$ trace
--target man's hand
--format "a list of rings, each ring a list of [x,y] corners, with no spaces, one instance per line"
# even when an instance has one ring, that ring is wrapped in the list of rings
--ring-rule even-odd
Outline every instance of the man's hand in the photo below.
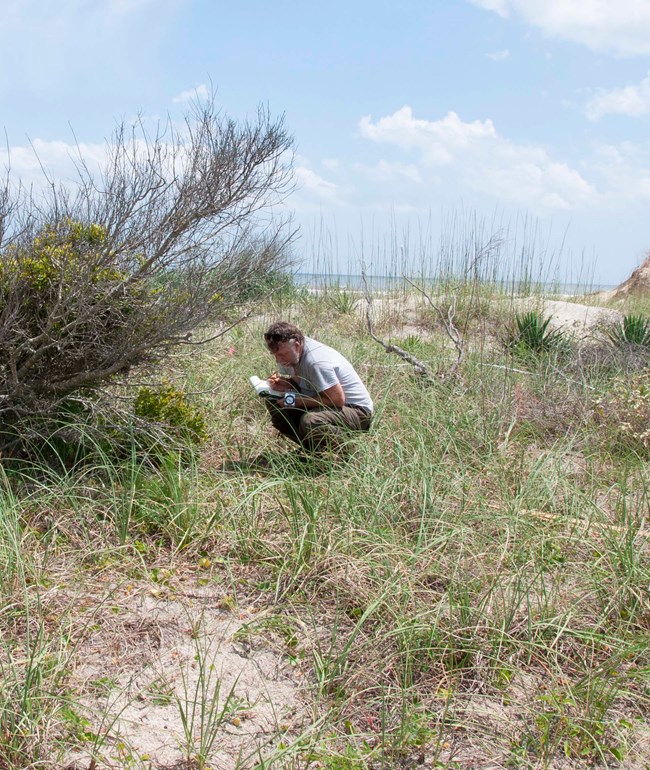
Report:
[[[268,377],[268,382],[272,389],[280,392],[284,393],[295,390],[291,382],[286,379],[276,372]]]

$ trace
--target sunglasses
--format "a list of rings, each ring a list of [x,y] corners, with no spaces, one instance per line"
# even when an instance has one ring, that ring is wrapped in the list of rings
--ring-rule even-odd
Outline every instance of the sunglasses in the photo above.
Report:
[[[264,333],[264,339],[267,343],[270,342],[277,343],[287,341],[291,338],[279,333]]]
[[[264,339],[267,345],[270,349],[274,351],[279,345],[281,343],[294,341],[296,338],[278,333],[264,333]]]

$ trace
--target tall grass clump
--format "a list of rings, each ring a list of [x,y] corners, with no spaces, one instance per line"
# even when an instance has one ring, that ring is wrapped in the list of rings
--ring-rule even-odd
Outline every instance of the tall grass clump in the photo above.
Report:
[[[63,639],[48,639],[43,609],[38,594],[31,586],[41,580],[41,571],[34,563],[37,553],[37,541],[31,536],[24,515],[24,506],[11,488],[10,480],[3,472],[0,478],[0,768],[11,770],[38,766],[51,761],[55,752],[55,739],[61,731],[61,715],[64,704],[68,657]]]
[[[20,646],[3,641],[0,647],[0,766],[7,770],[35,767],[52,761],[56,749],[55,738],[66,730],[63,724],[63,715],[66,697],[66,656],[57,641],[51,642],[46,641],[42,619],[28,611],[25,616],[26,630]]]

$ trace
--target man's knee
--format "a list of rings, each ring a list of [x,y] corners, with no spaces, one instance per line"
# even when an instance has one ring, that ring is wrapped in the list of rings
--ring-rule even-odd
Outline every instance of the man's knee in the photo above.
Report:
[[[295,441],[299,441],[298,430],[298,421],[299,415],[293,410],[282,409],[272,402],[266,404],[268,409],[273,427],[283,435]]]
[[[337,421],[332,419],[332,415],[327,412],[315,412],[311,411],[304,414],[300,421],[298,431],[301,442],[307,447],[311,449],[321,449],[329,446],[333,447],[338,445],[344,440],[346,432],[344,426],[337,424]]]

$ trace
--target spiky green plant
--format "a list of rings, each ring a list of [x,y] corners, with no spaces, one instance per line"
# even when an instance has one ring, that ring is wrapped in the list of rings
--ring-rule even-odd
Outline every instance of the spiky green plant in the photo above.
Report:
[[[327,304],[338,313],[344,315],[352,314],[356,309],[360,301],[360,297],[353,292],[343,289],[338,288],[327,293]]]
[[[642,314],[626,314],[620,323],[608,331],[607,335],[610,341],[617,347],[622,347],[626,345],[638,345],[650,348],[650,319]]]
[[[508,329],[506,339],[506,346],[510,351],[528,353],[539,353],[549,351],[556,348],[563,336],[563,331],[549,328],[552,317],[545,317],[540,310],[531,310],[524,313],[516,313],[514,320]]]

